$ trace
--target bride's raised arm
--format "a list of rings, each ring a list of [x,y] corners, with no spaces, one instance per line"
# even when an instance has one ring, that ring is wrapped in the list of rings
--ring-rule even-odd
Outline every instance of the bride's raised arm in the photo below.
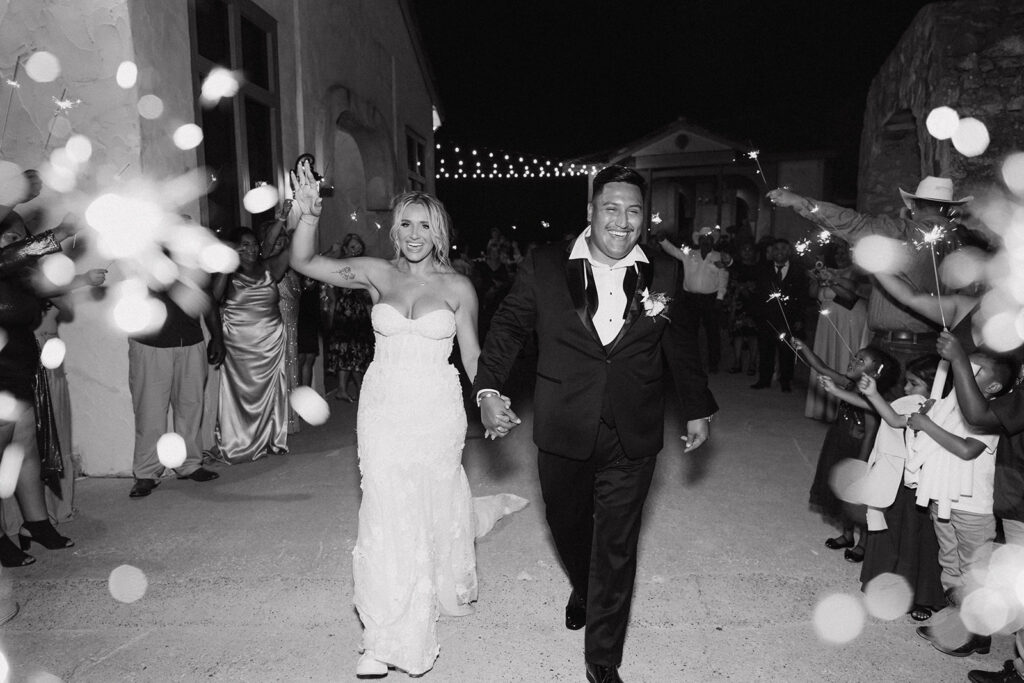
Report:
[[[315,249],[316,233],[322,206],[317,184],[305,160],[296,173],[291,173],[292,184],[295,190],[294,203],[298,209],[299,217],[291,242],[290,266],[299,273],[334,286],[358,289],[374,289],[373,281],[378,279],[389,264],[381,259],[366,257],[357,257],[342,259],[329,258],[317,254]]]

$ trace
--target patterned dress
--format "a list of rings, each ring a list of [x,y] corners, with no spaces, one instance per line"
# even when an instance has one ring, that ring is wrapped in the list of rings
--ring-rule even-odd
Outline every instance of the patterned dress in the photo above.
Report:
[[[335,287],[335,300],[333,320],[326,362],[326,371],[331,374],[335,374],[342,370],[361,373],[365,372],[373,356],[374,348],[374,335],[370,320],[371,299],[368,291]]]

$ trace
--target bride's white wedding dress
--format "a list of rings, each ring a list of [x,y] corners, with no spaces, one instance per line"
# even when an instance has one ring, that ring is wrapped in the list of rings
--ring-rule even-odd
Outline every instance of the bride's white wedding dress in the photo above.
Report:
[[[353,553],[354,602],[364,626],[363,648],[370,657],[414,675],[430,670],[439,652],[435,627],[439,614],[458,616],[469,614],[477,597],[474,539],[486,533],[499,518],[526,506],[527,500],[507,493],[473,500],[461,462],[467,424],[457,369],[449,363],[456,326],[454,314],[445,308],[411,320],[386,303],[373,306],[371,317],[376,336],[375,356],[365,375],[359,402],[357,429],[362,494],[356,543]]]

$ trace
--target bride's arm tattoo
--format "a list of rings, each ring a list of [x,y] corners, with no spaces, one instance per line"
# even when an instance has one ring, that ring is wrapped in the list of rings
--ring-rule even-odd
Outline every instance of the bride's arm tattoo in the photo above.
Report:
[[[352,280],[356,277],[352,270],[351,266],[346,266],[334,272],[343,280]]]

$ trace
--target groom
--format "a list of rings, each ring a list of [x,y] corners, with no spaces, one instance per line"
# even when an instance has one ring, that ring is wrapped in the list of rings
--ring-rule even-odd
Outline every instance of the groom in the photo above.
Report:
[[[717,409],[700,361],[695,330],[683,323],[684,311],[680,306],[664,308],[664,294],[674,291],[674,269],[654,267],[637,243],[644,225],[645,180],[634,170],[613,165],[596,174],[588,214],[590,225],[575,241],[536,249],[520,266],[517,280],[491,322],[474,385],[483,423],[489,434],[504,436],[520,421],[498,394],[522,345],[535,331],[538,339],[538,360],[534,406],[534,437],[547,522],[573,588],[566,609],[566,627],[576,630],[586,625],[585,648],[587,680],[597,683],[621,681],[618,675],[632,596],[642,512],[663,438],[664,402],[662,380],[665,359],[671,369],[687,428],[685,453],[696,449],[708,438],[710,417]]]

